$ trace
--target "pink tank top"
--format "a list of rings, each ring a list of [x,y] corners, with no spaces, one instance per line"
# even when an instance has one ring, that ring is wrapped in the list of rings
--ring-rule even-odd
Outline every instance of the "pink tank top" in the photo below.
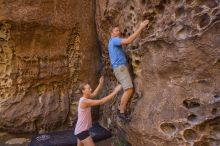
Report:
[[[81,97],[79,101],[78,110],[78,118],[74,133],[76,135],[84,131],[89,130],[90,127],[91,129],[92,124],[91,111],[91,107],[84,108],[80,108],[80,104],[85,100],[87,99],[85,97]]]

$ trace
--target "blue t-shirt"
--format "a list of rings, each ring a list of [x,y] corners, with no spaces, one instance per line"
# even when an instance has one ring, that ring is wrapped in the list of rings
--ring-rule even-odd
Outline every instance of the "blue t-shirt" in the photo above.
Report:
[[[121,43],[122,39],[118,37],[114,37],[110,38],[108,46],[109,56],[110,56],[111,64],[113,68],[114,69],[121,65],[127,65],[127,63],[125,55],[122,49]]]

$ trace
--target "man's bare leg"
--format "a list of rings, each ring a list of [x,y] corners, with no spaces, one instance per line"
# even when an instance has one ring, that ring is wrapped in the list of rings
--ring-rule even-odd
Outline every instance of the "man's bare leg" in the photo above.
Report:
[[[134,89],[133,88],[129,88],[125,90],[121,98],[120,108],[119,106],[120,113],[125,113],[126,107],[127,104],[129,99],[133,93]]]

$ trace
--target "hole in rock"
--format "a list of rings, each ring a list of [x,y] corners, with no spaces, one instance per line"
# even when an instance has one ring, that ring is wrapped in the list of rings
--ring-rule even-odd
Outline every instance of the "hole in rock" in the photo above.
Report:
[[[200,106],[199,99],[187,99],[183,101],[184,108],[185,107],[188,109],[195,108]]]
[[[218,9],[214,9],[216,10],[213,10],[212,15],[214,15],[218,14],[219,10]]]
[[[219,18],[215,20],[219,20],[220,16],[220,14],[218,14],[217,13],[216,18]],[[213,21],[213,23],[214,23],[214,22]]]
[[[146,2],[146,0],[141,0],[141,4],[145,4]]]
[[[152,16],[147,19],[151,22],[154,20],[154,17]]]
[[[160,4],[155,6],[156,10],[160,13],[164,11],[165,7],[164,7],[163,3],[160,2]]]
[[[135,60],[135,65],[140,65],[140,61],[139,60]]]
[[[127,19],[131,20],[132,18],[132,14],[129,14],[127,17]]]
[[[218,110],[217,108],[213,108],[211,112],[213,115],[217,114]]]
[[[148,19],[148,21],[151,16],[149,12],[148,14],[147,12],[143,14],[142,19],[144,20]]]
[[[189,115],[187,119],[189,120],[187,121],[193,122],[197,122],[197,116],[194,114],[190,114],[192,115]]]
[[[214,95],[213,97],[217,99],[218,98],[220,98],[220,96],[218,95]]]
[[[131,46],[131,49],[134,50],[138,47],[136,46]]]
[[[185,10],[183,6],[178,8],[177,9],[175,13],[175,16],[178,17],[184,16],[185,14]]]
[[[209,24],[210,20],[210,18],[208,14],[206,13],[204,14],[200,16],[199,15],[198,21],[198,25],[199,23],[200,28],[203,28]]]
[[[133,22],[136,22],[136,19],[134,17]]]
[[[171,135],[173,135],[176,131],[176,127],[171,123],[164,123],[160,125],[161,130],[166,134]]]
[[[197,132],[191,129],[186,129],[183,134],[184,139],[189,142],[191,142],[197,139],[198,135],[199,134],[195,133]]]

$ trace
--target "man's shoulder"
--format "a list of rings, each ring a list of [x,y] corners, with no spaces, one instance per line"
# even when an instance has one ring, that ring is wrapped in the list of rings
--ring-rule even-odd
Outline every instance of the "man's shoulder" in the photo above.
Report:
[[[117,37],[111,37],[110,40],[116,40],[121,39],[123,38]]]
[[[123,38],[118,37],[112,37],[108,40],[111,41],[123,40],[121,39]]]
[[[113,37],[109,39],[109,43],[111,43],[119,45],[122,40],[122,38],[118,37]]]

